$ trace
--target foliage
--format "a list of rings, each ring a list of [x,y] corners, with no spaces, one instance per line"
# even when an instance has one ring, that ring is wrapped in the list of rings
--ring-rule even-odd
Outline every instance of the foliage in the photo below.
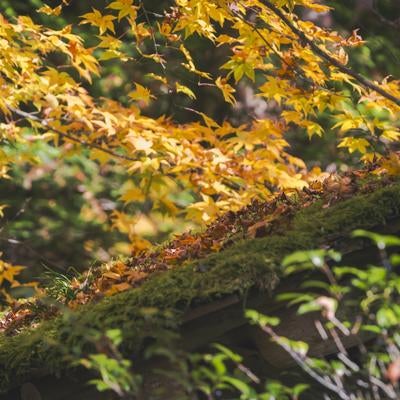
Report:
[[[162,245],[128,258],[122,257],[98,266],[92,266],[89,270],[76,274],[46,271],[45,275],[50,279],[45,279],[45,294],[72,308],[105,296],[107,297],[141,285],[156,273],[178,267],[183,263],[199,259],[228,248],[242,239],[258,238],[281,232],[288,228],[289,217],[296,214],[300,217],[302,210],[309,210],[311,205],[322,202],[325,209],[352,196],[373,192],[386,185],[396,184],[398,179],[388,176],[372,179],[368,176],[373,172],[370,168],[365,170],[350,171],[344,176],[331,175],[326,181],[311,183],[307,189],[286,194],[280,194],[265,202],[254,200],[247,206],[236,212],[228,212],[209,225],[207,229],[198,233],[187,232]],[[207,266],[200,264],[199,271],[203,271]],[[366,206],[362,213],[367,212]],[[356,213],[357,209],[351,211]]]
[[[60,303],[55,310],[43,306],[43,298],[39,300],[39,304],[29,308],[23,304],[18,308],[13,308],[1,318],[0,354],[0,390],[5,391],[25,380],[37,367],[51,374],[64,372],[71,359],[82,358],[82,353],[87,358],[92,342],[88,334],[93,331],[104,332],[110,329],[120,328],[124,335],[124,357],[137,356],[145,345],[149,336],[157,342],[182,325],[182,316],[189,307],[214,301],[229,295],[243,296],[252,288],[259,288],[271,293],[278,284],[279,265],[282,257],[296,250],[323,246],[338,237],[344,237],[356,228],[371,229],[391,220],[400,210],[399,183],[390,185],[334,203],[328,208],[330,199],[317,201],[309,207],[304,207],[295,214],[283,216],[281,229],[267,236],[254,239],[238,240],[222,251],[211,254],[204,258],[185,262],[160,273],[152,274],[137,287],[105,298],[99,293],[87,304],[71,310]],[[134,367],[142,367],[135,360]],[[36,308],[40,305],[42,309],[39,314]]]
[[[79,24],[92,26],[92,35],[84,40],[92,47],[86,47],[83,38],[73,32],[78,25],[77,20],[59,29],[37,24],[29,17],[21,16],[13,23],[2,17],[2,81],[4,96],[1,104],[4,120],[1,127],[4,142],[29,144],[38,141],[45,141],[60,147],[62,155],[82,152],[82,147],[88,148],[90,157],[102,165],[117,162],[136,177],[133,187],[127,186],[122,196],[125,203],[150,203],[151,211],[177,215],[182,209],[192,221],[209,222],[222,210],[237,209],[254,197],[266,198],[274,187],[283,188],[305,186],[307,174],[303,162],[288,153],[284,134],[289,126],[296,126],[311,136],[324,134],[317,117],[327,112],[339,121],[335,124],[341,136],[339,146],[361,153],[365,160],[371,160],[384,150],[386,144],[397,140],[398,85],[396,80],[385,80],[378,86],[348,69],[345,48],[362,46],[362,39],[356,33],[345,40],[338,34],[297,18],[294,7],[320,12],[327,11],[326,7],[315,2],[293,1],[274,4],[267,1],[249,2],[233,5],[228,2],[178,1],[172,6],[165,4],[164,14],[149,12],[143,2],[110,1],[81,15]],[[184,105],[186,95],[193,98],[203,85],[210,85],[221,92],[221,101],[234,102],[235,85],[243,80],[257,81],[258,95],[277,103],[281,111],[279,118],[257,120],[249,126],[233,126],[227,122],[217,123],[201,110],[192,110],[202,121],[179,126],[170,118],[148,118],[140,110],[165,91],[179,92]],[[101,75],[105,64],[127,62],[143,58],[152,62],[155,68],[145,81],[129,84],[119,102],[109,98],[95,98],[85,89],[96,75]],[[217,74],[200,69],[190,51],[190,39],[196,35],[226,49],[227,55]],[[134,220],[121,212],[115,214],[116,224],[128,233],[131,241],[135,241]],[[37,11],[56,19],[67,2],[54,8],[45,5]],[[175,194],[187,190],[192,206],[182,205]],[[10,157],[4,154],[2,158],[3,177],[7,174]],[[130,48],[126,49],[120,39],[120,35],[129,37]],[[199,81],[197,87],[185,81],[187,75]],[[182,60],[176,71],[169,71],[176,65],[175,58]]]
[[[179,363],[179,369],[174,371],[172,365],[169,370],[161,373],[168,376],[170,388],[175,379],[184,389],[180,398],[198,398],[217,399],[233,398],[252,400],[292,400],[312,398],[318,389],[318,395],[333,399],[364,400],[372,398],[381,399],[398,399],[400,344],[398,329],[400,323],[399,302],[400,290],[398,269],[400,256],[395,252],[387,253],[391,249],[399,249],[400,237],[373,233],[363,230],[356,230],[352,235],[357,238],[367,238],[373,241],[379,250],[380,262],[374,265],[346,266],[340,264],[341,254],[331,250],[298,251],[285,257],[282,264],[286,275],[294,275],[308,271],[313,275],[299,286],[301,292],[281,293],[278,299],[297,309],[299,315],[312,312],[322,340],[335,339],[336,351],[324,358],[306,354],[312,350],[307,343],[284,337],[276,333],[279,326],[279,318],[265,316],[254,310],[247,310],[246,315],[250,322],[260,327],[272,340],[292,357],[299,370],[304,372],[299,383],[289,383],[294,370],[286,377],[259,377],[244,364],[243,357],[224,346],[216,344],[212,352],[187,355],[178,352],[180,362],[169,348],[150,351],[151,355],[167,356],[171,363]],[[352,348],[346,348],[345,337],[356,337]],[[122,362],[113,366],[122,370],[129,365]],[[107,357],[102,354],[101,363],[105,369]],[[100,386],[108,384],[105,378]],[[119,382],[123,382],[125,378],[121,376]],[[91,366],[99,365],[92,361]],[[130,395],[136,398],[131,390]],[[297,332],[291,332],[295,337]]]
[[[380,186],[392,183],[392,179],[387,177],[363,185],[360,181],[362,177],[366,178],[371,171],[356,171],[348,173],[346,177],[333,176],[321,183],[312,183],[307,191],[296,191],[290,195],[279,195],[267,202],[253,201],[247,206],[235,213],[231,211],[220,217],[204,231],[196,234],[188,232],[176,237],[163,245],[141,253],[134,258],[107,263],[99,268],[94,268],[74,279],[70,285],[70,290],[75,294],[66,301],[69,306],[74,307],[78,304],[83,304],[100,295],[108,296],[140,285],[154,273],[178,266],[184,262],[198,259],[227,248],[240,239],[255,238],[281,231],[286,223],[286,216],[308,207],[312,204],[322,200],[327,207],[350,196],[375,190]]]
[[[65,274],[49,269],[47,269],[43,274],[44,284],[46,288],[46,293],[49,297],[58,301],[62,301],[69,300],[74,296],[73,291],[71,287],[71,278]]]
[[[351,65],[359,71],[370,75],[373,73],[383,76],[392,74],[396,74],[400,58],[399,43],[399,39],[394,33],[398,30],[399,24],[399,20],[393,17],[397,16],[400,10],[398,2],[390,0],[382,0],[375,2],[369,2],[361,0],[349,0],[346,4],[332,1],[326,3],[334,8],[333,17],[337,26],[343,27],[347,30],[354,28],[359,29],[359,33],[365,40],[365,46],[355,49],[351,53]],[[357,13],[352,11],[357,9]]]
[[[8,300],[13,299],[9,292],[10,289],[21,286],[21,284],[19,281],[19,276],[21,272],[24,268],[23,266],[13,265],[0,259],[0,276],[1,294]]]
[[[307,384],[299,384],[289,387],[278,381],[268,380],[260,391],[255,388],[260,387],[260,379],[249,369],[243,364],[241,356],[221,345],[215,345],[215,352],[202,355],[194,355],[193,377],[194,384],[199,394],[204,394],[207,399],[229,398],[233,397],[242,400],[274,400],[272,399],[282,400],[297,399],[302,392],[307,389]]]
[[[154,2],[142,0],[94,0],[73,5],[69,0],[48,3],[37,0],[22,5],[0,0],[0,178],[6,195],[0,207],[0,214],[6,213],[1,239],[5,249],[0,271],[3,299],[12,306],[1,321],[1,329],[9,334],[16,334],[32,323],[58,315],[55,329],[41,337],[30,340],[37,345],[34,351],[22,346],[28,359],[51,360],[55,369],[60,365],[55,355],[67,355],[80,339],[80,329],[73,333],[69,343],[60,348],[65,329],[71,329],[71,316],[94,328],[114,329],[115,316],[103,316],[124,298],[139,308],[130,314],[137,330],[146,322],[142,307],[158,305],[161,295],[154,290],[156,282],[171,295],[164,307],[169,312],[180,301],[188,305],[196,296],[206,298],[252,287],[257,277],[268,287],[275,284],[273,269],[280,254],[319,242],[314,230],[301,231],[296,220],[289,232],[297,239],[292,243],[277,239],[294,212],[320,201],[326,208],[359,192],[369,194],[368,183],[360,191],[357,180],[383,174],[377,186],[394,181],[399,172],[399,125],[400,87],[398,79],[383,73],[369,78],[356,71],[348,55],[371,51],[356,29],[346,36],[310,20],[306,15],[330,13],[328,6],[315,0],[245,0],[240,2],[224,0],[181,0]],[[16,303],[11,296],[20,285],[22,267],[13,265],[16,245],[28,246],[32,237],[36,249],[52,247],[59,257],[53,263],[60,273],[48,272],[49,287],[32,300]],[[289,136],[327,137],[338,153],[346,153],[352,163],[365,162],[366,170],[328,178],[318,167],[309,169],[303,159],[293,154],[288,141]],[[97,354],[85,359],[84,365],[99,370],[110,388],[120,394],[130,390],[134,381],[118,384],[128,378],[129,363],[119,359]],[[251,87],[253,100],[269,107],[266,113],[228,120],[199,98],[211,96],[233,115],[240,102],[239,94],[243,87]],[[321,309],[331,317],[347,293],[336,281],[328,289],[337,297],[319,302],[308,295],[295,298],[305,301],[300,312]],[[396,311],[387,301],[397,288],[389,285],[384,296],[374,297],[373,306],[383,303],[377,314],[378,323],[388,332],[396,322]],[[109,264],[72,277],[65,273],[71,259],[80,264],[95,256]],[[354,207],[361,217],[370,216],[370,222],[387,217],[387,208],[399,206],[388,189],[389,204],[366,209]],[[116,300],[93,305],[102,317],[96,321],[70,310],[113,294]],[[370,289],[368,279],[389,279],[392,273],[372,269],[367,276],[360,273],[351,281],[358,290]],[[148,239],[161,240],[168,232],[208,225],[203,235],[190,232],[155,248]],[[247,241],[255,252],[245,258],[240,240],[264,236],[269,232],[273,234],[269,241]],[[233,386],[244,393],[247,389],[235,380],[218,377],[209,387]],[[26,214],[21,201],[28,189],[38,201]],[[211,279],[228,273],[233,273],[221,288],[210,285]],[[229,359],[228,354],[209,360],[214,367]],[[35,266],[49,254],[39,251],[39,257],[26,262]],[[339,217],[325,228],[328,233],[338,229]],[[68,246],[81,241],[83,250],[75,254]],[[227,248],[231,266],[217,253]],[[262,254],[267,244],[272,244],[269,260]],[[120,293],[141,286],[131,297]],[[311,257],[321,260],[326,254],[317,251]],[[38,352],[43,347],[52,349],[44,357]],[[183,268],[174,274],[170,270],[183,263]],[[347,276],[355,273],[351,268],[341,273]],[[131,254],[132,259],[110,257]],[[164,281],[154,273],[165,271]],[[199,257],[207,261],[193,267]],[[34,14],[29,4],[38,5]],[[205,273],[201,280],[194,272]],[[284,396],[292,389],[282,388]],[[369,301],[361,303],[369,310]],[[59,239],[55,236],[65,227]]]
[[[308,271],[312,272],[312,277],[303,281],[299,286],[300,291],[280,294],[277,298],[296,308],[299,315],[312,312],[315,316],[315,327],[319,332],[322,340],[334,339],[337,347],[335,352],[330,358],[322,358],[306,354],[313,349],[306,343],[300,343],[281,336],[275,332],[275,326],[279,326],[279,319],[263,316],[253,310],[247,312],[247,316],[265,332],[275,342],[291,355],[299,367],[317,384],[321,385],[326,396],[343,399],[395,399],[399,397],[398,384],[399,380],[400,340],[398,329],[400,325],[400,315],[399,300],[400,295],[399,256],[396,252],[400,244],[400,237],[377,234],[362,230],[355,230],[352,236],[371,239],[379,250],[380,262],[357,266],[338,265],[342,254],[328,250],[298,251],[286,257],[282,263],[285,275],[294,275]],[[351,350],[345,344],[346,337],[355,339]]]
[[[399,135],[398,129],[399,85],[395,79],[384,78],[380,84],[370,81],[348,67],[346,49],[363,46],[363,41],[355,31],[348,39],[313,23],[299,19],[296,11],[326,12],[329,8],[314,1],[248,1],[237,4],[225,1],[209,2],[195,0],[160,3],[155,13],[143,1],[117,0],[79,6],[80,16],[69,14],[68,1],[53,6],[45,4],[39,8],[37,17],[19,15],[15,20],[2,14],[0,36],[3,44],[0,54],[2,97],[0,101],[2,146],[1,155],[1,177],[10,178],[9,170],[15,159],[25,164],[44,163],[37,159],[38,144],[46,143],[57,148],[57,157],[63,161],[72,156],[89,158],[103,169],[119,165],[124,174],[119,195],[124,206],[109,213],[99,212],[109,220],[112,227],[128,236],[135,254],[151,245],[139,232],[140,223],[158,227],[165,216],[180,221],[183,216],[199,224],[210,223],[223,211],[236,210],[254,199],[266,199],[275,189],[303,187],[321,171],[307,171],[303,161],[289,153],[285,133],[293,129],[306,132],[310,137],[323,135],[324,129],[319,120],[328,118],[338,133],[338,147],[360,154],[364,161],[375,161],[388,151],[385,169],[391,173],[398,172],[398,155],[390,152]],[[277,114],[237,126],[225,121],[216,121],[203,110],[188,107],[204,86],[219,94],[221,103],[236,104],[235,94],[241,82],[254,82],[258,96],[276,105]],[[98,96],[93,88],[98,79],[110,76],[110,65],[123,66],[144,59],[152,66],[146,76],[126,84],[116,98]],[[157,118],[146,116],[146,110],[165,93],[178,96],[184,109],[201,121],[178,124],[168,112]],[[200,64],[198,56],[191,51],[192,38],[203,38],[213,49],[224,48],[225,55],[216,70]],[[10,16],[16,13],[6,0],[3,5]]]
[[[11,179],[0,181],[0,189],[2,193],[2,201],[8,205],[4,210],[1,234],[1,248],[6,259],[12,263],[23,262],[29,269],[30,276],[37,277],[43,269],[43,264],[50,268],[63,271],[72,266],[81,269],[86,268],[95,261],[108,261],[113,256],[130,253],[124,249],[124,236],[112,229],[107,222],[112,211],[118,204],[116,197],[124,178],[121,171],[106,169],[99,170],[96,163],[82,156],[60,157],[60,151],[45,143],[38,142],[33,146],[19,145],[15,147],[6,146],[2,147],[14,160],[12,168],[9,173]],[[35,160],[32,166],[18,159],[23,154],[28,154],[34,152]]]
[[[131,364],[130,360],[124,359],[118,349],[118,347],[122,341],[122,334],[120,330],[119,329],[109,330],[102,336],[96,335],[93,338],[97,348],[102,352],[95,354],[89,354],[88,358],[83,358],[78,362],[88,369],[98,372],[100,375],[100,379],[92,379],[89,383],[95,386],[98,391],[112,390],[120,397],[125,398],[129,395],[131,395],[138,391],[138,387],[140,383],[140,376],[135,376],[131,368]]]

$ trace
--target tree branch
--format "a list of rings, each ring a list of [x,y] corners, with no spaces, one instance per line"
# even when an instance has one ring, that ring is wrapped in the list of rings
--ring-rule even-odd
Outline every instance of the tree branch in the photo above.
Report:
[[[281,56],[277,50],[273,48],[261,31],[257,27],[255,24],[249,21],[242,15],[238,12],[233,11],[234,15],[247,25],[252,28],[264,43],[278,58],[281,62],[283,64],[290,68],[291,67],[285,59]],[[295,66],[293,69],[294,73],[298,75],[303,81],[315,86],[315,83],[311,79],[307,78],[299,68]],[[329,91],[330,90],[321,86],[316,86],[320,89]]]
[[[331,56],[323,50],[320,47],[307,37],[305,33],[294,25],[281,10],[269,1],[267,0],[262,0],[262,3],[283,21],[300,40],[301,43],[305,43],[322,59],[337,67],[342,72],[352,77],[362,85],[378,93],[385,98],[393,102],[400,107],[400,98],[397,97],[391,94],[382,88],[343,64],[339,61]]]
[[[343,400],[350,400],[351,398],[345,391],[345,390],[333,382],[328,377],[321,375],[308,365],[304,358],[291,348],[290,345],[281,340],[280,336],[269,326],[267,325],[265,326],[260,326],[260,328],[272,338],[275,342],[278,345],[289,354],[299,367],[314,380],[324,387],[335,393]]]
[[[122,159],[128,161],[137,161],[134,158],[120,154],[116,153],[111,150],[106,149],[94,143],[87,142],[67,133],[61,131],[50,126],[46,120],[36,116],[32,114],[10,106],[7,108],[13,113],[23,118],[33,121],[37,122],[44,127],[54,132],[61,137],[68,139],[85,147],[96,149],[112,156],[116,158]]]

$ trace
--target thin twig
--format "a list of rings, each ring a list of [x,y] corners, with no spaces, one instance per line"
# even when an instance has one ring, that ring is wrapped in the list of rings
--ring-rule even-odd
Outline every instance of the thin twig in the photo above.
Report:
[[[321,49],[315,42],[308,38],[304,32],[294,25],[282,11],[268,0],[262,0],[262,3],[283,21],[300,40],[300,43],[305,43],[321,58],[338,68],[342,72],[352,77],[362,85],[378,93],[387,99],[393,102],[400,107],[400,98],[396,97],[377,85],[345,65]]]
[[[309,366],[302,357],[287,344],[279,340],[279,337],[271,327],[267,326],[261,326],[261,329],[266,333],[280,346],[289,354],[299,367],[312,378],[326,388],[336,393],[343,400],[350,400],[349,395],[345,391],[332,381],[327,379],[327,377],[322,376]]]
[[[303,71],[298,67],[296,65],[292,66],[282,57],[277,50],[273,48],[265,36],[255,24],[249,21],[243,16],[238,12],[232,11],[236,17],[253,29],[254,31],[260,38],[264,43],[278,58],[282,64],[286,65],[289,69],[293,69],[294,74],[298,76],[302,80],[306,83],[310,85],[314,88],[327,92],[331,94],[335,94],[331,89],[318,85],[311,79],[304,75]],[[270,26],[263,21],[267,25],[268,29],[276,33]],[[351,97],[348,95],[340,94],[344,97],[349,98]]]
[[[8,109],[13,113],[19,116],[29,120],[37,122],[45,128],[47,128],[62,137],[70,140],[80,144],[83,146],[96,149],[108,154],[114,157],[122,159],[128,161],[137,161],[134,158],[113,152],[112,150],[106,149],[97,144],[88,142],[54,128],[49,125],[48,121],[37,116],[19,109],[9,106],[8,105]]]
[[[148,12],[144,5],[143,1],[141,1],[141,7],[143,11],[147,23],[148,23],[150,30],[151,34],[151,38],[153,43],[155,54],[159,57],[160,63],[160,64],[165,71],[166,68],[162,59],[158,51],[158,45],[155,37],[153,25],[152,27],[148,14]]]
[[[400,18],[398,18],[395,20],[390,20],[385,17],[378,11],[377,2],[378,1],[374,0],[370,9],[374,15],[378,18],[381,23],[389,26],[394,29],[398,30],[400,27]]]
[[[291,68],[291,67],[285,59],[279,53],[268,41],[264,35],[256,25],[248,20],[238,12],[234,11],[232,11],[237,18],[238,18],[247,25],[252,28],[254,32],[258,35],[265,45],[277,56],[279,60],[289,68]],[[301,72],[302,71],[294,71],[299,73],[300,77],[309,83],[313,84],[315,83],[308,78],[304,76]]]

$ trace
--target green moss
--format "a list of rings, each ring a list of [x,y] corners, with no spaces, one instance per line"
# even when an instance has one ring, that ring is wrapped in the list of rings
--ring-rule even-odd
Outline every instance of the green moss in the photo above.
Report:
[[[104,331],[111,328],[119,328],[124,332],[126,350],[136,352],[141,348],[144,339],[161,335],[178,328],[181,316],[187,308],[195,302],[204,302],[233,293],[241,293],[254,286],[269,290],[273,290],[277,283],[277,267],[282,257],[295,250],[314,248],[346,235],[356,228],[370,229],[387,221],[394,216],[400,215],[400,184],[397,183],[369,194],[359,195],[325,209],[318,203],[298,212],[283,235],[276,234],[259,239],[240,241],[225,250],[198,261],[187,263],[179,268],[154,275],[140,287],[105,299],[96,304],[87,305],[74,312],[66,310],[62,317],[42,323],[39,327],[25,331],[14,337],[0,336],[0,391],[4,391],[36,374],[49,373],[56,373],[64,369],[68,362],[91,350],[91,335],[93,331]]]

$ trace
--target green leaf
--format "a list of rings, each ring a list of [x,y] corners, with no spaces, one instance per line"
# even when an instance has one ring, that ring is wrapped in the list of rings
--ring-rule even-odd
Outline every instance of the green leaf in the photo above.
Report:
[[[335,267],[334,266],[333,271],[336,277],[340,279],[341,278],[345,275],[347,275],[347,274],[356,276],[361,279],[365,279],[367,276],[367,272],[364,271],[355,267],[341,266],[339,267]]]
[[[253,391],[250,386],[246,383],[239,379],[228,376],[223,376],[223,381],[229,384],[235,388],[241,393],[248,396],[248,395],[252,393]]]
[[[377,334],[380,334],[382,330],[381,327],[380,327],[376,325],[368,325],[366,324],[361,326],[361,329],[365,331],[370,332]]]
[[[365,230],[359,229],[354,231],[353,230],[352,236],[355,237],[363,237],[368,238],[374,242],[377,246],[379,249],[383,249],[387,247],[400,246],[400,238],[390,235],[383,235],[370,232]]]
[[[316,295],[297,293],[283,293],[278,295],[277,294],[276,299],[279,301],[289,301],[288,305],[290,306],[303,302],[307,302],[312,301],[315,299]]]
[[[297,251],[285,257],[282,262],[282,265],[285,269],[285,274],[289,274],[293,272],[297,272],[301,271],[305,269],[311,269],[318,268],[322,267],[325,263],[325,259],[331,259],[337,262],[341,260],[341,253],[332,250],[318,249],[317,250],[301,251]],[[289,267],[294,268],[289,270],[291,272],[287,272]]]
[[[314,301],[311,302],[302,304],[298,309],[296,313],[300,315],[315,311],[317,311],[321,310],[322,307]]]
[[[88,381],[88,384],[94,385],[98,391],[102,392],[108,390],[110,390],[110,388],[108,384],[99,379],[93,379]]]
[[[261,314],[255,310],[246,310],[245,315],[245,317],[249,319],[252,324],[256,324],[262,326],[266,326],[270,325],[271,326],[275,326],[279,325],[280,321],[280,319],[276,317],[271,317],[264,315]]]
[[[303,289],[310,288],[320,288],[328,291],[330,286],[328,283],[322,281],[314,280],[307,280],[301,284],[301,288],[305,288]]]
[[[186,95],[190,98],[192,99],[196,99],[196,96],[192,90],[186,86],[181,84],[177,82],[176,83],[176,90],[178,93],[182,93]]]
[[[280,337],[276,339],[276,342],[281,345],[285,345],[290,347],[291,349],[297,353],[302,356],[304,356],[308,353],[309,346],[306,342],[293,340],[284,337]]]
[[[301,392],[302,393],[310,387],[310,385],[306,384],[298,384],[293,387],[292,392],[293,394],[296,398],[300,396]]]
[[[217,354],[213,356],[211,360],[211,363],[215,369],[216,374],[219,376],[223,376],[226,374],[227,370],[227,369],[224,362],[226,358],[227,357],[223,354]]]
[[[400,324],[400,320],[399,319],[391,308],[387,307],[382,307],[384,308],[379,309],[376,315],[376,319],[379,326],[384,328],[388,328],[399,325]]]
[[[112,342],[115,346],[119,346],[122,342],[123,339],[122,332],[120,329],[110,329],[106,331],[106,335]]]
[[[400,265],[400,254],[394,254],[390,256],[390,261],[391,265],[396,266]]]
[[[220,344],[216,343],[212,346],[215,347],[221,353],[223,354],[233,361],[237,363],[241,362],[242,361],[242,357],[239,355],[235,353],[228,348]]]

